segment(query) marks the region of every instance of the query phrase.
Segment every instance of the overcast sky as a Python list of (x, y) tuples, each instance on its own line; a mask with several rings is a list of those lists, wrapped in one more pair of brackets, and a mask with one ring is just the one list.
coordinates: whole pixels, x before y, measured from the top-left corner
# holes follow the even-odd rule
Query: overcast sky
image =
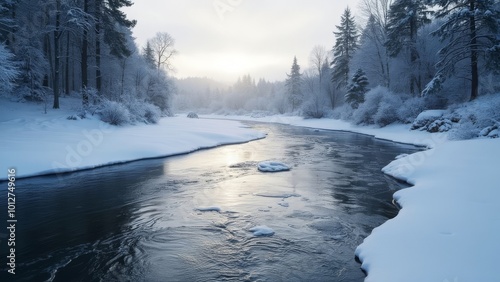
[(241, 75), (249, 74), (256, 79), (263, 78), (272, 81), (285, 79), (295, 55), (303, 69), (309, 65), (309, 53), (315, 45), (324, 45), (329, 51), (335, 42), (333, 32), (340, 21), (340, 16), (348, 5), (356, 16), (359, 0), (350, 1), (343, 0), (207, 0), (139, 0), (130, 8), (123, 10), (130, 18), (139, 21), (133, 31), (137, 44), (141, 47), (158, 32), (168, 32), (175, 40), (175, 48), (180, 52), (173, 61), (176, 72), (174, 76), (181, 78), (190, 76), (209, 77), (232, 84)]

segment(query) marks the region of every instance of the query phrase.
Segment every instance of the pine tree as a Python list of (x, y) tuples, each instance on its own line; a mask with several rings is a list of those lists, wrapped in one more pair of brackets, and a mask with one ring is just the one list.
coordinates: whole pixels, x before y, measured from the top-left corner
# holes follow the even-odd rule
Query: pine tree
[(387, 37), (386, 46), (389, 52), (389, 55), (395, 57), (404, 49), (409, 53), (410, 59), (410, 68), (412, 71), (409, 83), (410, 93), (415, 94), (422, 90), (421, 79), (415, 73), (418, 69), (419, 54), (416, 46), (418, 31), (420, 27), (431, 22), (429, 18), (430, 12), (422, 0), (395, 0), (390, 7), (388, 24), (387, 25)]
[(8, 46), (12, 44), (14, 40), (13, 36), (15, 31), (19, 28), (15, 20), (15, 14), (16, 6), (18, 5), (17, 0), (0, 0), (0, 41), (5, 43)]
[(337, 89), (347, 86), (349, 79), (349, 66), (354, 53), (358, 46), (357, 40), (359, 36), (354, 19), (349, 8), (346, 8), (341, 18), (341, 25), (335, 27), (339, 30), (334, 33), (336, 40), (335, 46), (332, 49), (334, 57), (332, 63), (333, 68), (332, 73), (332, 82), (336, 85)]
[(96, 39), (95, 43), (96, 57), (96, 87), (98, 91), (100, 91), (102, 82), (101, 73), (101, 32), (104, 31), (104, 42), (110, 47), (110, 54), (120, 59), (128, 57), (131, 55), (131, 51), (128, 47), (125, 30), (133, 28), (137, 21), (127, 19), (125, 14), (120, 9), (123, 7), (128, 7), (132, 6), (132, 2), (129, 0), (119, 0), (111, 1), (95, 0), (94, 4), (95, 14), (95, 25)]
[(127, 42), (127, 34), (124, 30), (129, 30), (135, 26), (136, 21), (127, 19), (126, 14), (120, 10), (124, 7), (129, 7), (133, 5), (132, 1), (128, 0), (118, 0), (110, 1), (96, 0), (99, 8), (98, 13), (104, 34), (104, 41), (110, 48), (110, 54), (118, 58), (128, 57), (132, 54)]
[(9, 91), (14, 88), (15, 84), (15, 80), (19, 77), (19, 71), (15, 63), (13, 62), (14, 56), (4, 45), (4, 44), (0, 42), (0, 90), (5, 91)]
[(358, 69), (352, 78), (352, 81), (348, 88), (347, 93), (345, 96), (345, 101), (350, 104), (353, 109), (357, 109), (364, 101), (364, 96), (368, 89), (367, 87), (369, 83), (365, 73), (362, 69)]
[(470, 101), (478, 97), (480, 59), (485, 58), (484, 66), (496, 70), (500, 70), (500, 4), (494, 0), (427, 0), (432, 4), (437, 4), (440, 8), (436, 14), (436, 18), (443, 18), (444, 22), (433, 34), (439, 36), (441, 40), (448, 42), (440, 51), (441, 59), (438, 63), (438, 71), (435, 77), (425, 90), (423, 94), (431, 93), (439, 89), (446, 76), (456, 71), (455, 65), (464, 60), (469, 60), (470, 67), (467, 77), (469, 77), (471, 82), (471, 88)]
[(154, 52), (149, 41), (147, 41), (146, 45), (147, 46), (143, 48), (143, 52), (142, 53), (144, 59), (147, 64), (151, 69), (155, 69), (156, 68), (155, 61), (155, 57)]
[(303, 100), (303, 96), (301, 88), (302, 88), (302, 75), (300, 72), (300, 67), (297, 62), (297, 58), (295, 56), (292, 65), (290, 74), (287, 74), (286, 86), (287, 86), (289, 98), (288, 99), (292, 107), (292, 111), (295, 111), (302, 102)]

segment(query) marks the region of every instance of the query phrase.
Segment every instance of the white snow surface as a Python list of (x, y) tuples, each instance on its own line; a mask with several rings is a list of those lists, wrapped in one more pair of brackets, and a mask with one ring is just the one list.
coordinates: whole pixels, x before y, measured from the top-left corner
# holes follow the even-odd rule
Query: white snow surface
[(264, 225), (260, 226), (256, 226), (249, 229), (250, 232), (253, 232), (253, 235), (256, 236), (270, 236), (274, 234), (275, 233), (274, 230)]
[(0, 169), (6, 173), (0, 175), (0, 180), (7, 178), (7, 169), (16, 168), (16, 177), (25, 177), (52, 173), (73, 171), (141, 159), (168, 156), (192, 152), (199, 149), (228, 144), (240, 143), (265, 137), (263, 133), (247, 128), (237, 121), (227, 121), (200, 119), (191, 119), (184, 116), (180, 117), (162, 118), (158, 124), (150, 125), (143, 124), (122, 126), (118, 127), (109, 125), (94, 117), (88, 119), (68, 120), (67, 117), (75, 113), (75, 101), (80, 103), (79, 99), (69, 98), (61, 98), (61, 110), (48, 109), (48, 113), (44, 114), (42, 105), (14, 103), (4, 99), (0, 100), (0, 131), (3, 135), (0, 139)]
[(290, 170), (290, 167), (287, 165), (283, 163), (274, 161), (264, 161), (259, 163), (258, 164), (258, 170), (262, 172), (275, 172), (286, 171)]
[[(431, 133), (419, 131), (409, 131), (410, 125), (393, 125), (383, 128), (354, 126), (342, 121), (329, 119), (307, 120), (297, 117), (272, 116), (263, 118), (244, 117), (245, 120), (282, 123), (313, 128), (343, 130), (372, 135), (379, 138), (425, 146), (432, 149), (405, 156), (401, 156), (383, 168), (384, 172), (415, 186), (395, 192), (394, 197), (402, 208), (397, 216), (376, 228), (372, 232), (356, 250), (356, 255), (362, 260), (362, 267), (367, 273), (366, 282), (420, 282), (425, 281), (448, 282), (477, 281), (499, 281), (500, 273), (497, 268), (497, 259), (500, 254), (500, 184), (498, 177), (500, 170), (500, 139), (478, 139), (463, 141), (449, 141), (445, 133)], [(243, 118), (226, 116), (222, 118), (239, 119)]]

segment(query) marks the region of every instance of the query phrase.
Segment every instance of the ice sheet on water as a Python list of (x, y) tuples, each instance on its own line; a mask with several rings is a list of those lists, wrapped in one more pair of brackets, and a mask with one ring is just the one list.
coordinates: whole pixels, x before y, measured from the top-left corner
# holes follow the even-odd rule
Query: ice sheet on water
[(286, 171), (290, 170), (290, 167), (284, 163), (272, 161), (265, 161), (258, 163), (258, 170), (262, 172), (275, 172)]
[(249, 229), (250, 232), (253, 232), (253, 235), (256, 236), (270, 236), (274, 234), (274, 230), (264, 225), (260, 226), (256, 226)]

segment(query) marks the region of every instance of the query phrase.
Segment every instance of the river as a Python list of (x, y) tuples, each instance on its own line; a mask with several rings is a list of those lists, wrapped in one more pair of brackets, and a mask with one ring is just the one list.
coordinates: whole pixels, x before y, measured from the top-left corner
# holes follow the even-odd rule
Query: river
[[(416, 147), (384, 141), (354, 133), (327, 131), (273, 124), (244, 123), (269, 135), (264, 139), (237, 145), (225, 146), (174, 157), (141, 161), (61, 175), (16, 180), (16, 210), (18, 222), (16, 227), (16, 276), (3, 281), (363, 281), (364, 275), (354, 257), (354, 250), (373, 229), (398, 213), (391, 203), (392, 195), (402, 185), (381, 173), (381, 169), (399, 154), (417, 151)], [(289, 172), (263, 173), (256, 170), (257, 162), (276, 159), (293, 167)], [(275, 232), (270, 236), (254, 236), (250, 228), (265, 225)], [(5, 259), (6, 232), (2, 230), (2, 255)], [(6, 193), (0, 193), (0, 201), (7, 202)], [(1, 264), (2, 276), (6, 273), (5, 264)]]

